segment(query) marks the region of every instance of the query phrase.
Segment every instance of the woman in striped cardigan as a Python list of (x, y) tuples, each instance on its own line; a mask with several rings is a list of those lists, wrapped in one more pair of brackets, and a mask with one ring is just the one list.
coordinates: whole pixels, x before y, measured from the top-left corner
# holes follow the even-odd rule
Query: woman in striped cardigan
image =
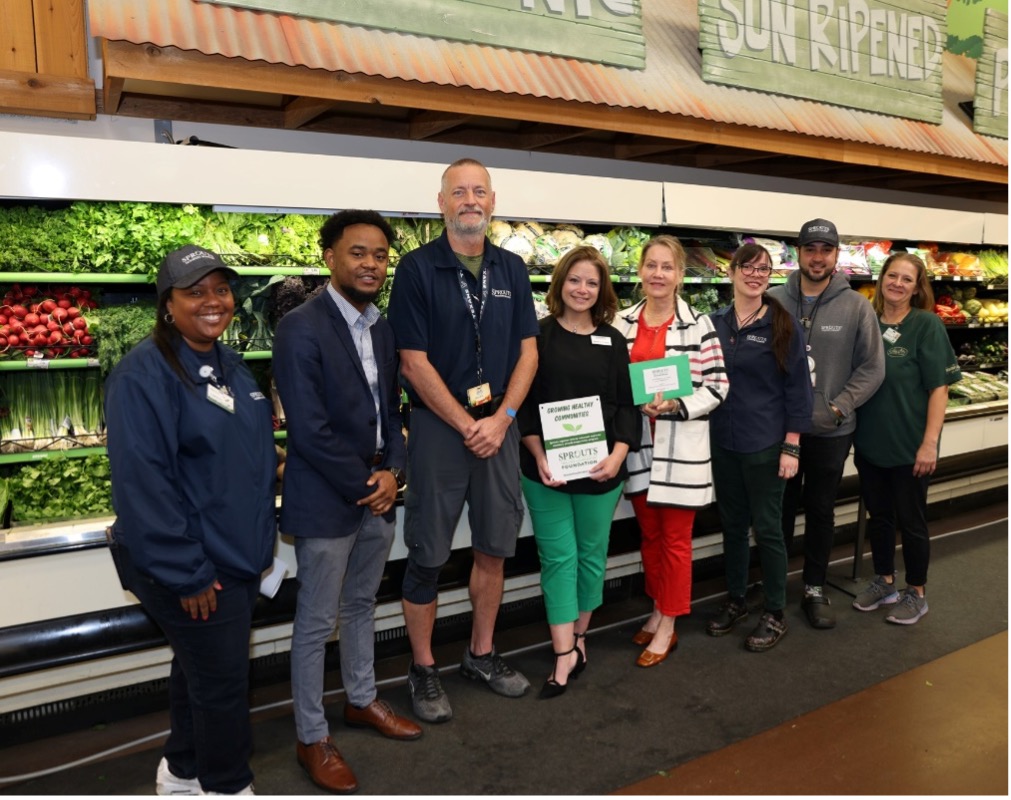
[(632, 641), (645, 647), (636, 663), (643, 668), (661, 663), (677, 645), (675, 618), (690, 612), (692, 533), (695, 512), (714, 501), (710, 455), (708, 415), (724, 401), (729, 389), (720, 343), (709, 317), (697, 313), (678, 294), (684, 278), (685, 251), (674, 236), (662, 235), (651, 239), (643, 248), (638, 270), (645, 299), (617, 317), (614, 326), (626, 337), (632, 363), (685, 354), (689, 357), (693, 393), (667, 401), (659, 395), (641, 408), (650, 423), (644, 426), (641, 451), (629, 454), (627, 462), (629, 477), (624, 491), (632, 503), (642, 535), (642, 559), (647, 593), (654, 601), (654, 611)]

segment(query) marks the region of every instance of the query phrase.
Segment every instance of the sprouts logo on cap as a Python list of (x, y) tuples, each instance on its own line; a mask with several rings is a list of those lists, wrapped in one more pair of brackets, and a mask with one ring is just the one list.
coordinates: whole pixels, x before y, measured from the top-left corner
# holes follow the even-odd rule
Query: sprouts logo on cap
[(181, 260), (183, 265), (188, 265), (195, 261), (203, 259), (215, 259), (214, 255), (204, 250), (196, 250), (191, 253), (184, 255)]

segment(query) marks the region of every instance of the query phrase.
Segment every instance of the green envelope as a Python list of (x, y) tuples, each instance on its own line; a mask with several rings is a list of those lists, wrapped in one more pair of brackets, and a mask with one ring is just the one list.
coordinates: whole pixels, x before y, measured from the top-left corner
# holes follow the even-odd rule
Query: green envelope
[(657, 392), (662, 390), (664, 400), (690, 395), (693, 391), (691, 378), (689, 356), (685, 354), (643, 362), (631, 363), (629, 367), (634, 404), (641, 405), (651, 402)]

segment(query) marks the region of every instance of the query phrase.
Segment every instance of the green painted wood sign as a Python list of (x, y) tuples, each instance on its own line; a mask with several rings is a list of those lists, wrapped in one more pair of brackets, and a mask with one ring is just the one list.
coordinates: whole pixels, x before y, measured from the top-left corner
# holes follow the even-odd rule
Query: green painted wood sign
[(976, 67), (976, 86), (973, 104), (973, 128), (976, 133), (1008, 139), (1008, 15), (987, 8), (984, 23), (983, 50)]
[(699, 0), (700, 44), (702, 51), (702, 78), (709, 82), (776, 93), (939, 124), (942, 120), (942, 56), (946, 43), (946, 0), (703, 0)]
[(641, 0), (202, 0), (207, 2), (438, 38), (534, 52), (638, 69), (645, 68), (645, 43), (642, 30)]

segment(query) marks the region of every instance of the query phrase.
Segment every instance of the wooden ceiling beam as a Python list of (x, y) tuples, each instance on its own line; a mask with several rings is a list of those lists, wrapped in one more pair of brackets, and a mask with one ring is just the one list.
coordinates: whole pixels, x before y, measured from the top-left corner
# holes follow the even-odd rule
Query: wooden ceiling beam
[(555, 126), (539, 124), (513, 135), (517, 143), (518, 149), (529, 151), (545, 148), (583, 138), (595, 132), (584, 129), (576, 129), (566, 126)]
[(784, 131), (761, 130), (750, 127), (702, 120), (641, 109), (603, 109), (593, 104), (548, 99), (339, 72), (331, 72), (195, 53), (176, 48), (103, 41), (105, 75), (200, 85), (373, 104), (554, 124), (561, 118), (573, 127), (696, 142), (862, 166), (934, 174), (1007, 185), (1008, 166), (890, 148), (874, 144), (820, 138)]
[(87, 78), (81, 78), (0, 70), (0, 113), (87, 120), (95, 119), (97, 107), (94, 81)]
[(284, 108), (284, 128), (291, 130), (299, 129), (329, 111), (335, 106), (335, 102), (331, 100), (323, 100), (312, 97), (299, 96), (287, 103)]
[(468, 122), (469, 117), (456, 113), (451, 113), (427, 111), (421, 111), (411, 116), (409, 126), (408, 137), (413, 140), (425, 140), (462, 126)]
[(121, 78), (109, 78), (104, 82), (101, 93), (102, 99), (102, 107), (103, 113), (110, 114), (115, 114), (119, 113), (123, 90), (125, 83), (125, 79)]
[(687, 142), (672, 140), (664, 142), (628, 142), (616, 144), (614, 150), (614, 157), (623, 160), (648, 159), (654, 156), (681, 150), (698, 148), (698, 142)]

